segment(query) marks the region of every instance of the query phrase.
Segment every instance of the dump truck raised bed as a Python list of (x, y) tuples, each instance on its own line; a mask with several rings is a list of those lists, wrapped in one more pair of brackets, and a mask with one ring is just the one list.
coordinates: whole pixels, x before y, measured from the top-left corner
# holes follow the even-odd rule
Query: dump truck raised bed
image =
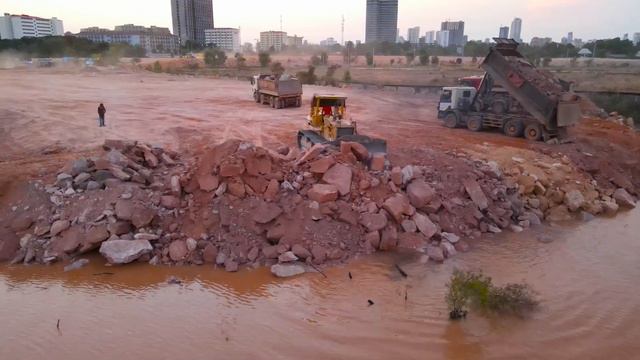
[(253, 95), (254, 99), (257, 103), (268, 104), (275, 109), (279, 109), (287, 107), (300, 107), (302, 103), (302, 85), (299, 79), (293, 76), (287, 74), (279, 75), (272, 75), (263, 74), (252, 77)]
[[(449, 127), (466, 127), (473, 131), (479, 131), (485, 128), (500, 128), (506, 135), (516, 137), (522, 136), (533, 141), (546, 140), (564, 136), (568, 127), (578, 122), (582, 117), (579, 97), (570, 91), (567, 83), (555, 78), (552, 74), (538, 69), (525, 59), (518, 51), (518, 43), (510, 39), (495, 38), (496, 43), (480, 66), (486, 72), (479, 86), (443, 87), (437, 115)], [(510, 101), (506, 107), (505, 100)]]

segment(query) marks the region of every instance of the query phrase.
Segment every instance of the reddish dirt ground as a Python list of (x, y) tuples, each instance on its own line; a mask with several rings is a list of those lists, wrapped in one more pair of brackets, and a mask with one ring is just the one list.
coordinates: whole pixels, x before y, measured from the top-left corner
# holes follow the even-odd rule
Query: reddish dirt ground
[[(108, 138), (139, 140), (168, 147), (181, 152), (196, 153), (202, 146), (220, 143), (233, 138), (249, 140), (260, 146), (275, 147), (283, 144), (294, 146), (296, 131), (305, 126), (309, 98), (315, 93), (339, 93), (349, 97), (349, 117), (357, 121), (361, 133), (387, 139), (391, 159), (394, 163), (403, 164), (414, 160), (421, 149), (468, 150), (487, 153), (486, 148), (496, 149), (531, 150), (549, 153), (559, 151), (569, 153), (576, 162), (585, 158), (584, 152), (596, 155), (585, 159), (588, 163), (602, 154), (619, 161), (623, 167), (633, 165), (640, 141), (638, 135), (623, 127), (599, 121), (586, 121), (573, 131), (577, 144), (558, 146), (528, 143), (524, 140), (508, 138), (497, 132), (475, 133), (444, 128), (436, 116), (437, 96), (425, 94), (416, 95), (391, 92), (305, 86), (303, 108), (276, 110), (252, 102), (250, 84), (240, 81), (133, 72), (100, 71), (91, 73), (65, 70), (14, 70), (0, 72), (0, 80), (7, 89), (0, 97), (0, 117), (4, 120), (0, 132), (0, 187), (21, 175), (39, 176), (81, 153), (91, 153)], [(98, 128), (96, 109), (99, 102), (104, 102), (107, 108), (107, 128)]]

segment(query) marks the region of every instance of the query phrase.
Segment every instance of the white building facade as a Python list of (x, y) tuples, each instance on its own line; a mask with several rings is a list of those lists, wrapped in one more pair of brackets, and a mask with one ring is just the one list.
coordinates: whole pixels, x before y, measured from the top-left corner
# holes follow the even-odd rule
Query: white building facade
[(214, 45), (219, 48), (225, 51), (232, 52), (241, 52), (241, 36), (240, 29), (232, 28), (215, 28), (205, 30), (205, 43), (207, 46)]
[(425, 43), (428, 44), (435, 44), (436, 42), (436, 31), (429, 31), (425, 33)]
[(54, 17), (49, 19), (26, 15), (13, 15), (6, 13), (0, 19), (0, 39), (20, 39), (26, 37), (64, 36), (64, 32), (63, 21)]
[(412, 44), (416, 45), (419, 43), (420, 33), (420, 27), (413, 27), (408, 29), (407, 35), (408, 42)]
[(436, 34), (436, 43), (440, 46), (445, 48), (450, 46), (450, 32), (447, 30), (443, 30), (441, 31), (437, 31)]
[(273, 47), (273, 50), (277, 51), (281, 51), (288, 41), (288, 37), (286, 32), (278, 31), (268, 31), (260, 33), (260, 38), (259, 51), (270, 51)]
[(165, 28), (152, 26), (148, 28), (130, 24), (125, 25), (116, 26), (114, 30), (104, 29), (96, 27), (86, 28), (82, 29), (76, 36), (80, 38), (84, 38), (94, 42), (117, 43), (125, 43), (134, 46), (140, 46), (148, 53), (158, 52), (159, 53), (178, 53), (180, 48), (179, 38), (171, 33), (169, 29)]

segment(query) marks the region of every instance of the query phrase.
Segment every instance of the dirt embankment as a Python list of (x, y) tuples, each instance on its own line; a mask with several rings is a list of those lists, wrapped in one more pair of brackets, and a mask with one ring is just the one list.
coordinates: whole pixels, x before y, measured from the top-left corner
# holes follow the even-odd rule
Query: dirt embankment
[[(615, 213), (634, 204), (640, 188), (640, 137), (634, 131), (615, 122), (585, 119), (572, 133), (575, 142), (561, 145), (534, 144), (493, 133), (444, 128), (435, 117), (437, 97), (342, 89), (349, 98), (350, 115), (362, 133), (389, 140), (389, 161), (382, 167), (354, 149), (327, 150), (301, 162), (302, 154), (266, 150), (293, 145), (295, 131), (303, 125), (305, 109), (274, 110), (256, 105), (250, 98), (249, 85), (242, 82), (145, 74), (60, 74), (48, 72), (7, 72), (0, 75), (15, 90), (0, 97), (0, 107), (9, 120), (0, 130), (0, 240), (0, 258), (20, 262), (70, 261), (85, 252), (98, 250), (104, 242), (120, 240), (104, 251), (126, 251), (109, 262), (146, 261), (170, 264), (217, 263), (231, 271), (237, 267), (269, 265), (299, 258), (291, 271), (299, 271), (301, 265), (316, 266), (346, 261), (361, 254), (405, 246), (427, 252), (435, 262), (466, 249), (488, 233), (523, 230), (540, 222)], [(93, 117), (99, 98), (106, 97), (108, 129), (97, 130)], [(108, 152), (98, 148), (108, 138), (130, 140), (107, 143)], [(326, 90), (307, 86), (305, 96)], [(202, 144), (225, 144), (213, 148)]]
[(111, 265), (145, 260), (151, 264), (214, 264), (234, 272), (243, 266), (270, 266), (277, 276), (295, 275), (324, 265), (344, 262), (361, 254), (405, 248), (425, 252), (431, 261), (441, 262), (461, 251), (466, 251), (485, 234), (506, 231), (521, 232), (544, 221), (557, 222), (570, 220), (577, 215), (586, 220), (600, 214), (613, 215), (621, 209), (635, 206), (640, 177), (635, 166), (624, 167), (631, 157), (619, 157), (620, 162), (605, 162), (604, 156), (586, 152), (595, 147), (584, 142), (555, 148), (542, 145), (538, 152), (500, 148), (489, 156), (489, 152), (459, 151), (420, 148), (404, 152), (402, 156), (415, 161), (402, 167), (394, 166), (383, 156), (369, 154), (363, 146), (344, 142), (339, 150), (318, 145), (301, 154), (284, 147), (274, 151), (236, 140), (198, 151), (195, 156), (177, 153), (137, 142), (109, 140), (100, 155), (71, 161), (56, 173), (56, 179), (50, 183), (38, 181), (20, 186), (5, 198), (2, 221), (3, 234), (0, 255), (13, 263), (70, 261), (97, 248)]

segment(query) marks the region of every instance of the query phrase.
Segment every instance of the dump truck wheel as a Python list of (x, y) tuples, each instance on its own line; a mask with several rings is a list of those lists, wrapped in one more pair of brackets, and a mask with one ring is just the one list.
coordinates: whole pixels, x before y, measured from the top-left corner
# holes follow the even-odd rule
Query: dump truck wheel
[(517, 119), (514, 119), (507, 121), (504, 126), (504, 132), (507, 136), (514, 137), (521, 137), (523, 134), (524, 130), (524, 126), (521, 120)]
[(457, 127), (458, 125), (458, 119), (456, 114), (452, 112), (450, 112), (445, 116), (444, 121), (445, 126), (452, 129)]
[(298, 97), (296, 100), (296, 107), (301, 107), (302, 103), (302, 101), (301, 97)]
[(491, 108), (492, 106), (492, 111), (494, 114), (501, 115), (506, 113), (507, 111), (507, 106), (505, 102), (500, 100), (492, 103)]
[(542, 140), (543, 134), (542, 128), (537, 124), (529, 124), (525, 129), (524, 134), (525, 138), (531, 141), (537, 141), (535, 142)]
[(256, 103), (260, 103), (261, 98), (259, 93), (255, 92), (257, 93), (254, 93), (254, 99)]
[(276, 107), (276, 103), (275, 98), (271, 97), (270, 100), (270, 105), (274, 110)]
[(477, 132), (481, 131), (483, 127), (483, 125), (482, 118), (478, 117), (471, 117), (467, 122), (467, 128), (472, 131)]

